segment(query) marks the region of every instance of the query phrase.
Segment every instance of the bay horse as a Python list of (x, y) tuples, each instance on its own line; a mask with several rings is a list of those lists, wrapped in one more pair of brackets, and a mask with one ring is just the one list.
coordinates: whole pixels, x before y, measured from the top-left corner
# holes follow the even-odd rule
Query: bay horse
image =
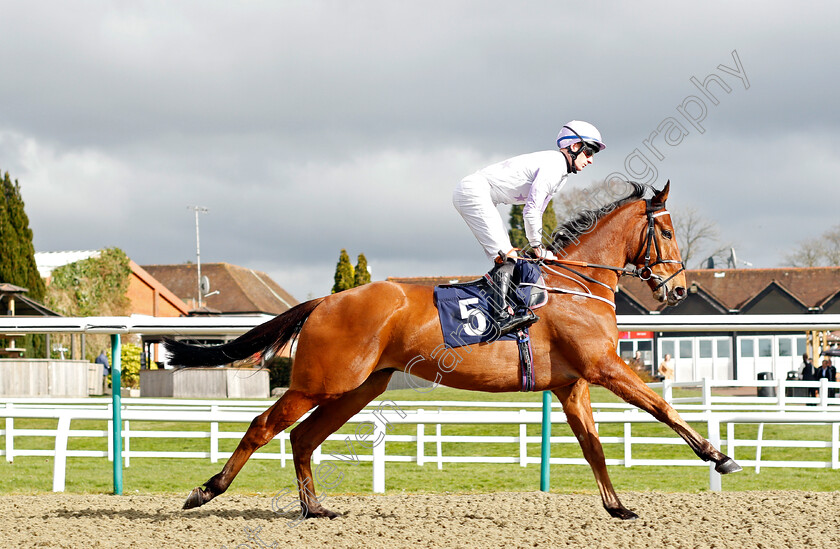
[[(614, 302), (619, 276), (629, 274), (643, 278), (659, 301), (673, 306), (686, 297), (686, 281), (670, 215), (664, 207), (671, 182), (648, 199), (644, 199), (648, 186), (634, 183), (628, 196), (596, 210), (588, 210), (556, 231), (555, 242), (562, 246), (563, 260), (542, 263), (545, 285), (551, 293), (548, 303), (540, 309), (540, 320), (530, 328), (535, 391), (550, 390), (557, 396), (598, 485), (604, 508), (613, 517), (632, 520), (638, 516), (620, 502), (609, 477), (590, 404), (589, 383), (602, 386), (671, 427), (702, 460), (715, 462), (715, 470), (722, 474), (740, 471), (740, 467), (689, 426), (665, 400), (647, 386), (616, 352), (618, 337)], [(426, 356), (444, 342), (431, 287), (380, 281), (303, 303), (226, 344), (210, 347), (194, 346), (169, 340), (165, 343), (173, 364), (185, 366), (216, 365), (243, 359), (257, 360), (276, 351), (297, 336), (297, 346), (288, 390), (268, 410), (256, 417), (221, 471), (189, 494), (183, 508), (199, 507), (225, 491), (252, 454), (312, 409), (318, 407), (289, 434), (304, 517), (337, 517), (336, 513), (323, 507), (316, 497), (310, 462), (313, 451), (330, 435), (384, 391), (394, 371), (404, 371), (413, 357)], [(473, 344), (454, 369), (442, 373), (433, 360), (415, 361), (410, 368), (412, 375), (455, 388), (491, 392), (520, 391), (519, 349), (515, 341), (497, 341), (492, 344)]]

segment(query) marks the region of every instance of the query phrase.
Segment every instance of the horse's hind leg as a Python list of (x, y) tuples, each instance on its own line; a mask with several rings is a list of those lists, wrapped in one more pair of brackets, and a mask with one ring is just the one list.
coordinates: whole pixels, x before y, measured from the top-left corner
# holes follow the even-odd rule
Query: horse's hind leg
[(724, 474), (737, 472), (742, 469), (734, 460), (722, 453), (684, 421), (674, 409), (659, 395), (652, 390), (614, 353), (605, 357), (598, 365), (590, 371), (586, 378), (591, 383), (603, 386), (627, 402), (640, 408), (671, 428), (684, 439), (697, 456), (706, 461), (711, 461), (716, 464), (715, 469), (718, 473)]
[(595, 426), (590, 403), (590, 396), (587, 382), (582, 379), (571, 385), (553, 390), (563, 406), (567, 421), (579, 442), (585, 458), (593, 471), (597, 483), (604, 507), (611, 516), (625, 520), (639, 518), (636, 514), (623, 506), (613, 488), (606, 466), (604, 452)]
[[(290, 436), (297, 478), (303, 517), (323, 517), (336, 518), (337, 514), (323, 507), (321, 503), (315, 495), (315, 486), (311, 470), (310, 462), (312, 453), (328, 437), (385, 390), (394, 370), (381, 370), (374, 373), (360, 386), (327, 403), (321, 405), (305, 420), (291, 431)], [(348, 451), (353, 452), (351, 447)]]
[(240, 470), (255, 451), (270, 441), (279, 433), (294, 423), (306, 412), (319, 402), (315, 399), (298, 391), (289, 390), (266, 411), (254, 419), (234, 452), (220, 472), (209, 479), (204, 485), (194, 488), (185, 502), (183, 508), (187, 509), (203, 505), (226, 490)]

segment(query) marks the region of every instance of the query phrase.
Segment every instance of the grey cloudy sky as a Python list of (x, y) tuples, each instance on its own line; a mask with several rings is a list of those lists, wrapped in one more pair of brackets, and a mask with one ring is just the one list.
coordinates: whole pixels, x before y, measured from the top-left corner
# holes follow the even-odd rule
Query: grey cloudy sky
[[(38, 252), (120, 246), (139, 264), (195, 261), (194, 203), (210, 209), (201, 219), (202, 262), (225, 261), (265, 271), (300, 300), (329, 293), (340, 248), (367, 255), (374, 277), (479, 274), (487, 268), (483, 253), (450, 203), (456, 181), (485, 165), (521, 153), (552, 148), (557, 131), (569, 119), (584, 119), (598, 125), (608, 146), (590, 169), (570, 178), (569, 188), (583, 187), (616, 171), (629, 174), (624, 161), (638, 148), (656, 171), (656, 186), (672, 180), (671, 209), (693, 207), (720, 226), (723, 240), (734, 242), (739, 256), (760, 267), (778, 266), (797, 243), (838, 223), (840, 118), (837, 105), (840, 7), (833, 2), (704, 2), (702, 6), (671, 2), (391, 2), (56, 2), (51, 4), (1, 1), (0, 10), (0, 168), (20, 181)], [(659, 159), (642, 143), (671, 116), (687, 130), (675, 147), (658, 140)], [(703, 99), (702, 133), (677, 111), (690, 95)], [(692, 76), (702, 81), (716, 73), (731, 91), (710, 84), (717, 106), (690, 82)], [(637, 180), (653, 179), (639, 158), (629, 163)], [(686, 112), (700, 118), (701, 106), (688, 100)], [(736, 69), (740, 61), (745, 79), (717, 67)]]

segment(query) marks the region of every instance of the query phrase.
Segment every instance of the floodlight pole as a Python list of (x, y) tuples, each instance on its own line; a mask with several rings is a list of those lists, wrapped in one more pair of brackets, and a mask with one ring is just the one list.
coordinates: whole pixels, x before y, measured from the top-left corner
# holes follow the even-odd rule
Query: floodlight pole
[(193, 209), (195, 213), (196, 243), (197, 269), (197, 307), (199, 310), (202, 306), (201, 273), (200, 249), (199, 228), (199, 213), (208, 213), (209, 211), (207, 207), (197, 206), (188, 206), (188, 209)]

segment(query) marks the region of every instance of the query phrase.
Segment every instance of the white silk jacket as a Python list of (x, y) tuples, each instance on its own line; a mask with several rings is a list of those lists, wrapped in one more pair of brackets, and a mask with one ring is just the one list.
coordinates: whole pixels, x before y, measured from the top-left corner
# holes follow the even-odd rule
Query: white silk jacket
[(532, 247), (541, 244), (542, 216), (552, 196), (565, 185), (569, 172), (565, 156), (557, 149), (520, 155), (479, 170), (476, 174), (486, 180), (490, 186), (492, 200), (494, 204), (524, 204), (523, 218), (526, 237)]

